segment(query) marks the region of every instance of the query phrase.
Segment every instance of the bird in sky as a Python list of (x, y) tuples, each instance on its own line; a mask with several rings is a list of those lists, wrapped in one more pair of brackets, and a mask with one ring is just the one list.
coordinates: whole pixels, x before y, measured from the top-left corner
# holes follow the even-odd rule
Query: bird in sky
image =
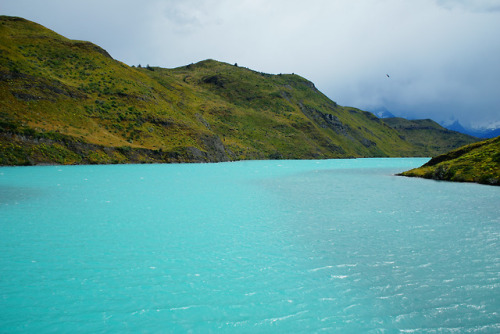
[(387, 74), (385, 75), (389, 78), (391, 77)]

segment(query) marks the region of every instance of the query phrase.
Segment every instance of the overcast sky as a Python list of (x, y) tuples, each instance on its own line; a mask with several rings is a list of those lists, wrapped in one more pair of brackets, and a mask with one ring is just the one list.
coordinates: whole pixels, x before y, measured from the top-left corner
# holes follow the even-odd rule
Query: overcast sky
[(464, 125), (482, 125), (495, 122), (500, 126), (500, 0), (200, 0), (0, 0), (0, 14), (20, 16), (41, 24), (71, 39), (88, 40), (103, 47), (116, 59), (130, 65), (150, 65), (172, 68), (211, 58), (268, 73), (296, 73), (314, 82), (321, 91), (339, 104), (369, 110), (385, 108), (396, 115), (411, 118), (431, 118), (439, 122), (457, 119)]

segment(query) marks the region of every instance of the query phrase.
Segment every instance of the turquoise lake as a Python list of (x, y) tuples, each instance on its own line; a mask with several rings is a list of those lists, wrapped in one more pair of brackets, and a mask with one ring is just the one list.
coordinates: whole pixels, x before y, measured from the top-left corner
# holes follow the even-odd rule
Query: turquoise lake
[(423, 333), (500, 333), (500, 187), (443, 182), (394, 176), (398, 172), (422, 165), (427, 158), (300, 161), (254, 161), (208, 164), (0, 167), (0, 333)]

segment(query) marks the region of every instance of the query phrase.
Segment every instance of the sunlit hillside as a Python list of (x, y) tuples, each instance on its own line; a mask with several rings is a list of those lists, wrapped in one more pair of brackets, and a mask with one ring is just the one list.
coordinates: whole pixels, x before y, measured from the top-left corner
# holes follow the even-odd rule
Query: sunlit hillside
[[(464, 139), (451, 131), (443, 141), (434, 140), (435, 133), (429, 131), (427, 140), (416, 143), (401, 129), (390, 126), (370, 113), (355, 108), (339, 106), (315, 88), (314, 84), (298, 75), (290, 74), (269, 75), (233, 65), (209, 60), (174, 69), (151, 67), (131, 67), (114, 59), (103, 49), (89, 42), (69, 40), (35, 23), (19, 18), (1, 16), (0, 22), (0, 164), (9, 165), (51, 163), (65, 164), (151, 162), (209, 162), (248, 159), (294, 159), (402, 156), (429, 156), (462, 145)], [(475, 142), (475, 138), (467, 136), (466, 141)]]
[(421, 167), (402, 173), (403, 176), (412, 176), (443, 180), (462, 182), (474, 182), (495, 185), (500, 185), (500, 136), (496, 138), (479, 142), (465, 146), (442, 155), (437, 156)]

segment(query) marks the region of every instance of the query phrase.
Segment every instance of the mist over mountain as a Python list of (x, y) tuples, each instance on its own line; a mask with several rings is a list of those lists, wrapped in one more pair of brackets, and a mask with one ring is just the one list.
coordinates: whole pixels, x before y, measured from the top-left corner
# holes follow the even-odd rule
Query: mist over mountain
[(471, 128), (465, 127), (457, 120), (450, 124), (442, 123), (443, 126), (450, 130), (451, 130), (466, 134), (476, 137), (485, 139), (500, 136), (500, 128)]
[(392, 113), (385, 107), (381, 107), (379, 108), (370, 109), (370, 111), (378, 117), (381, 118), (388, 118), (397, 117)]
[[(479, 127), (467, 127), (462, 125), (458, 119), (454, 119), (451, 121), (443, 121), (437, 122), (442, 126), (447, 129), (479, 138), (487, 139), (496, 137), (500, 135), (500, 125), (493, 123), (486, 127), (485, 126)], [(376, 108), (371, 108), (370, 111), (378, 117), (382, 119), (387, 118), (392, 118), (397, 117), (401, 113), (396, 112), (392, 112), (385, 107), (380, 107)]]

